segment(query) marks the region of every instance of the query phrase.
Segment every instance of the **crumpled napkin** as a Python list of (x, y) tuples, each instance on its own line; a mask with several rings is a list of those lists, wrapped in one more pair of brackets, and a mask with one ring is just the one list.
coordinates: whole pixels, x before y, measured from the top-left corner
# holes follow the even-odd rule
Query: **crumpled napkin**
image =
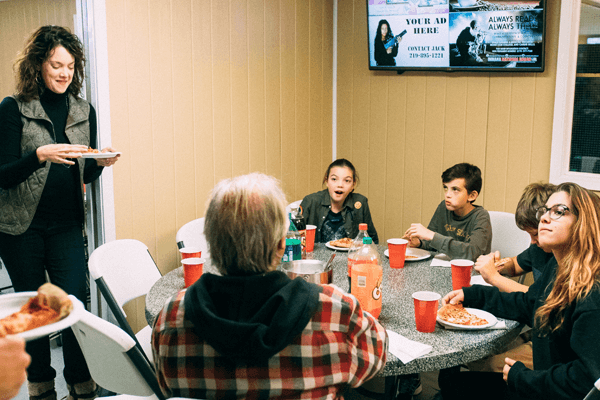
[(386, 329), (389, 340), (389, 351), (398, 358), (405, 364), (432, 351), (432, 346), (410, 340), (395, 332)]
[(487, 283), (481, 275), (475, 275), (471, 277), (470, 284), (473, 285), (477, 284), (480, 285), (492, 286), (491, 284)]
[(451, 267), (450, 259), (446, 254), (442, 253), (435, 255), (430, 265), (432, 266)]

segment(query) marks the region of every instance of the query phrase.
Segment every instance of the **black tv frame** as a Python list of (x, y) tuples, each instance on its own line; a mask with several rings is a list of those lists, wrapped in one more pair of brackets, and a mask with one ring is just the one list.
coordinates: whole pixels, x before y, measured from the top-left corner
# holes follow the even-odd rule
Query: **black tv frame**
[[(371, 27), (369, 19), (372, 17), (369, 14), (369, 0), (365, 0), (367, 21), (367, 39), (369, 60), (368, 58), (369, 70), (378, 71), (391, 71), (400, 74), (409, 71), (430, 71), (453, 72), (491, 72), (522, 73), (543, 72), (545, 69), (545, 60), (546, 56), (545, 52), (546, 42), (547, 8), (548, 4), (548, 0), (538, 0), (541, 7), (542, 19), (542, 36), (540, 56), (541, 58), (541, 65), (534, 67), (521, 66), (515, 67), (500, 67), (471, 65), (467, 66), (415, 66), (399, 65), (391, 66), (378, 66), (370, 65), (374, 51), (373, 39), (370, 34)], [(448, 14), (421, 14), (424, 16), (449, 16), (452, 14), (450, 0), (448, 0)], [(410, 15), (402, 15), (402, 17), (414, 17)], [(448, 47), (450, 48), (450, 40), (448, 40)], [(484, 11), (470, 11), (473, 12), (486, 12)], [(450, 24), (450, 19), (447, 23)], [(447, 53), (450, 54), (450, 49)], [(489, 1), (493, 3), (493, 0)]]

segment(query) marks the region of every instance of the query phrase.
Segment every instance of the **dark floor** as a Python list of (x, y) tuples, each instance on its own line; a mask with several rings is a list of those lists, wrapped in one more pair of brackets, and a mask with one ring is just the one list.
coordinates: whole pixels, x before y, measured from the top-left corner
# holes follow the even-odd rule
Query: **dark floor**
[[(436, 395), (440, 391), (437, 383), (438, 371), (434, 371), (430, 372), (421, 373), (422, 392), (418, 395), (414, 396), (414, 400), (433, 400)], [(383, 379), (376, 378), (368, 382), (362, 387), (368, 390), (375, 392), (383, 392)], [(352, 390), (345, 395), (345, 400), (371, 400), (378, 397), (377, 396), (369, 397), (371, 396), (366, 396), (354, 390)]]

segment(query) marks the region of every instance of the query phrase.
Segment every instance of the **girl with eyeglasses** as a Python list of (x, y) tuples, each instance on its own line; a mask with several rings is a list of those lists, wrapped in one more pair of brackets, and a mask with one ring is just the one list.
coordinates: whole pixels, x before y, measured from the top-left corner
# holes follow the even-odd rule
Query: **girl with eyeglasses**
[(473, 372), (454, 373), (446, 371), (440, 374), (439, 383), (444, 400), (458, 398), (481, 398), (483, 392), (487, 399), (583, 399), (600, 375), (600, 346), (595, 338), (600, 327), (600, 199), (596, 194), (573, 183), (562, 183), (538, 212), (539, 224), (538, 228), (540, 245), (554, 254), (556, 263), (553, 267), (547, 264), (542, 275), (530, 288), (528, 292), (501, 293), (497, 288), (477, 285), (451, 292), (443, 298), (442, 303), (461, 304), (465, 306), (489, 311), (498, 317), (517, 320), (532, 327), (534, 371), (526, 368), (520, 361), (507, 358), (503, 373)]

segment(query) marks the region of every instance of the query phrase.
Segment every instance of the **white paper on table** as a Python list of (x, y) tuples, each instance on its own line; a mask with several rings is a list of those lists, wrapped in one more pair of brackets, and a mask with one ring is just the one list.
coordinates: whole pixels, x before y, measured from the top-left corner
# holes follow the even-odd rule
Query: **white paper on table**
[(389, 341), (389, 351), (398, 358), (405, 364), (432, 351), (432, 346), (410, 340), (395, 332), (387, 330)]
[[(480, 330), (486, 330), (503, 329), (507, 329), (505, 321), (498, 320), (498, 322), (493, 326), (485, 328), (481, 328)], [(448, 330), (466, 330), (466, 329), (448, 326), (443, 325), (439, 324), (443, 327)]]
[(476, 285), (481, 285), (492, 286), (492, 285), (486, 282), (481, 275), (475, 275), (471, 277), (470, 284), (473, 285), (478, 284)]
[(451, 267), (450, 260), (450, 259), (446, 254), (442, 253), (435, 255), (433, 259), (432, 258), (431, 266)]

